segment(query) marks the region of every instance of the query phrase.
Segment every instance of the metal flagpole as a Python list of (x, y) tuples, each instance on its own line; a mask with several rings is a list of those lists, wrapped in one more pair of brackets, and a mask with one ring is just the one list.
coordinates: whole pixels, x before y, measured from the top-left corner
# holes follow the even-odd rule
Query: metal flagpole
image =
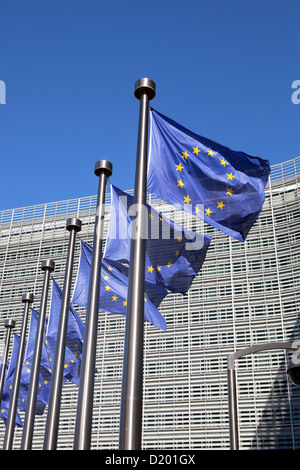
[(228, 385), (228, 396), (229, 418), (230, 440), (230, 450), (239, 450), (238, 425), (237, 399), (236, 392), (236, 372), (234, 367), (228, 367), (227, 373)]
[(56, 344), (53, 375), (52, 376), (48, 410), (46, 427), (44, 441), (44, 450), (55, 450), (57, 445), (60, 409), (64, 367), (64, 362), (67, 336), (68, 322), (70, 306), (70, 298), (75, 247), (76, 237), (76, 233), (81, 230), (81, 220), (76, 218), (72, 218), (67, 220), (66, 228), (70, 233), (67, 259), (65, 272), (63, 292), (58, 330)]
[(16, 366), (14, 374), (14, 378), (12, 391), (10, 399), (10, 403), (6, 428), (5, 436), (3, 446), (3, 450), (10, 450), (12, 449), (17, 408), (18, 402), (20, 383), (24, 354), (28, 319), (29, 309), (29, 305), (33, 302), (34, 298), (33, 293), (27, 293), (22, 296), (22, 302), (25, 304), (24, 307), (23, 319), (22, 324)]
[(9, 347), (11, 332), (11, 331), (15, 326), (15, 321), (11, 319), (5, 321), (5, 328), (7, 328), (5, 344), (3, 354), (1, 369), (0, 376), (0, 407), (1, 405), (2, 395), (3, 391), (7, 362)]
[(104, 159), (96, 163), (94, 172), (99, 178), (96, 215), (95, 220), (93, 248), (87, 309), (86, 314), (85, 331), (82, 356), (76, 420), (74, 440), (74, 450), (86, 450), (90, 449), (92, 422), (95, 366), (96, 358), (96, 350), (98, 319), (102, 255), (102, 248), (104, 221), (106, 188), (107, 179), (112, 173), (112, 164)]
[(128, 298), (124, 350), (122, 387), (120, 419), (119, 449), (124, 450), (139, 450), (141, 446), (143, 376), (143, 347), (144, 325), (144, 293), (145, 271), (145, 228), (146, 224), (145, 213), (147, 190), (147, 164), (148, 130), (149, 100), (155, 97), (155, 83), (146, 77), (137, 81), (135, 85), (135, 97), (140, 100), (140, 107), (136, 165), (134, 202), (136, 209), (136, 216), (132, 231), (130, 266), (128, 290)]
[(32, 366), (28, 395), (25, 414), (25, 418), (21, 446), (21, 450), (29, 450), (31, 449), (35, 416), (39, 378), (40, 366), (43, 344), (46, 313), (47, 302), (50, 274), (54, 269), (55, 265), (54, 260), (48, 259), (42, 262), (41, 268), (44, 272), (44, 279), (42, 295), (40, 304), (39, 319)]

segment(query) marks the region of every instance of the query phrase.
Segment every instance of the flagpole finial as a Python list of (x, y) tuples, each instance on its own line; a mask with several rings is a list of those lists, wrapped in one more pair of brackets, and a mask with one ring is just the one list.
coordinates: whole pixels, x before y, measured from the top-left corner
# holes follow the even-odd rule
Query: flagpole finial
[(43, 270), (47, 270), (47, 268), (50, 272), (53, 271), (54, 271), (55, 265), (54, 261), (51, 259), (47, 259), (43, 261), (42, 262), (41, 269)]
[(15, 321), (13, 319), (9, 319), (5, 321), (5, 327), (7, 328), (11, 328), (11, 329), (15, 328)]
[(138, 80), (137, 80), (135, 84), (134, 94), (137, 99), (140, 99), (142, 94), (146, 93), (148, 95), (149, 99), (150, 100), (151, 100), (155, 97), (156, 93), (156, 87), (155, 82), (148, 78), (143, 78)]
[(25, 302), (23, 303), (27, 302), (32, 303), (34, 299), (34, 295), (31, 293), (26, 293), (24, 294), (23, 294), (22, 298), (22, 302)]
[(66, 228), (69, 232), (71, 229), (75, 229), (76, 233), (77, 232), (81, 231), (82, 223), (80, 219), (76, 218), (69, 218), (67, 221)]
[(105, 160), (99, 160), (101, 161), (97, 161), (95, 165), (94, 173), (98, 176), (100, 175), (100, 173), (104, 171), (106, 177), (110, 177), (112, 174), (112, 165), (109, 161)]

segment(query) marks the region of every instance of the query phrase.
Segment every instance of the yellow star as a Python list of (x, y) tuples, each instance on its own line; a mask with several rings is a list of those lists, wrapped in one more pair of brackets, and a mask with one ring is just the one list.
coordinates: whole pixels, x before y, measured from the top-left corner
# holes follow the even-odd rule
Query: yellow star
[(110, 286), (106, 285), (108, 286), (105, 286), (105, 291), (109, 291), (110, 290)]
[(221, 202), (217, 202), (218, 206), (216, 207), (219, 208), (222, 210), (225, 205), (222, 200)]
[(178, 184), (177, 183), (177, 187), (180, 186), (182, 188), (185, 184), (181, 181), (183, 180), (177, 180)]
[(183, 165), (182, 167), (181, 163), (178, 165), (175, 164), (176, 168), (176, 171), (180, 171), (181, 172), (183, 168)]
[(189, 156), (187, 152), (181, 152), (182, 154), (182, 158), (185, 158), (187, 160), (188, 155)]
[(209, 208), (204, 210), (206, 211), (205, 212), (207, 216), (211, 216), (210, 215), (212, 212)]
[(229, 174), (227, 174), (229, 180), (230, 178), (231, 182), (235, 176), (231, 174), (233, 173), (232, 172)]
[(232, 196), (233, 189), (232, 188), (228, 188), (230, 189), (227, 189), (226, 195), (228, 195)]
[(112, 301), (117, 301), (117, 297), (118, 298), (115, 294), (112, 298)]
[(145, 297), (144, 296), (144, 301), (147, 302), (147, 298)]
[(226, 162), (224, 158), (222, 158), (221, 160), (220, 158), (220, 163), (221, 161), (220, 165), (223, 165), (225, 167)]
[(182, 238), (178, 237), (180, 238), (177, 238), (177, 241), (180, 242), (182, 241)]
[(151, 220), (154, 219), (154, 215), (150, 213), (149, 216), (149, 217)]
[(208, 151), (208, 155), (211, 155), (213, 158), (214, 154), (213, 151), (211, 149)]
[(109, 266), (108, 269), (108, 270), (112, 271), (113, 269), (113, 268)]
[(195, 213), (198, 214), (200, 213), (200, 208), (197, 206), (195, 206)]
[(184, 203), (190, 204), (188, 203), (192, 200), (189, 198), (189, 194), (188, 196), (184, 197)]
[(108, 280), (109, 278), (106, 274), (104, 277), (104, 280)]
[(151, 272), (152, 273), (154, 269), (153, 266), (148, 266), (148, 272)]
[(180, 252), (180, 250), (176, 250), (175, 255), (178, 256)]
[(198, 156), (198, 153), (202, 150), (198, 149), (198, 145), (195, 149), (193, 146), (193, 153), (196, 153)]
[(169, 267), (173, 264), (170, 262), (172, 261), (168, 262), (167, 267)]
[(161, 271), (161, 266), (158, 266), (157, 269), (159, 271)]
[(68, 368), (68, 364), (65, 364), (64, 367), (66, 370)]
[(127, 300), (126, 300), (124, 301), (123, 302), (123, 306), (127, 306)]

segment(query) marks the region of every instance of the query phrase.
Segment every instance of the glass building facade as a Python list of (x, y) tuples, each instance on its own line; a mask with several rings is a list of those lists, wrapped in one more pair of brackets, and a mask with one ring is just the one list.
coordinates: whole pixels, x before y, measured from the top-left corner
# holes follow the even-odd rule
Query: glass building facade
[[(144, 449), (229, 449), (228, 401), (227, 396), (227, 355), (235, 351), (259, 343), (299, 340), (300, 286), (300, 157), (274, 166), (266, 190), (266, 199), (261, 214), (244, 243), (235, 240), (207, 225), (188, 213), (184, 214), (162, 202), (151, 198), (149, 202), (169, 217), (189, 229), (201, 231), (213, 237), (202, 269), (186, 295), (170, 294), (162, 302), (160, 310), (168, 323), (165, 333), (146, 323), (145, 328), (144, 392), (142, 445)], [(22, 293), (33, 292), (35, 297), (33, 308), (38, 311), (43, 282), (42, 259), (52, 258), (56, 265), (53, 276), (62, 288), (69, 236), (65, 226), (68, 217), (79, 217), (82, 221), (82, 231), (78, 234), (73, 281), (74, 286), (79, 259), (81, 239), (92, 245), (96, 196), (45, 204), (0, 212), (0, 339), (3, 345), (5, 334), (4, 322), (8, 317), (16, 320), (16, 333), (20, 333), (23, 310)], [(300, 391), (287, 379), (286, 370), (292, 351), (272, 350), (241, 358), (236, 363), (240, 449), (300, 449)], [(125, 316), (101, 312), (99, 316), (92, 444), (93, 449), (118, 449), (119, 420)], [(76, 412), (78, 387), (68, 382), (63, 388), (58, 449), (72, 449)], [(43, 445), (47, 407), (43, 416), (36, 416), (33, 449), (41, 449)], [(22, 428), (15, 428), (14, 449), (20, 448)], [(105, 235), (109, 224), (110, 198), (108, 193), (105, 221)], [(2, 446), (5, 429), (4, 422), (0, 420), (0, 446)], [(74, 306), (84, 321), (85, 309)]]

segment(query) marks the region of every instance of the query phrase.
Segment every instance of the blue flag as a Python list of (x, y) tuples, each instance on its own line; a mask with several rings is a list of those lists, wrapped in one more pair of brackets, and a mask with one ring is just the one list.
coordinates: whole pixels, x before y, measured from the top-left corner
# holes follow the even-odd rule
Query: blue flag
[[(67, 336), (64, 365), (64, 382), (68, 380), (78, 385), (80, 380), (80, 367), (84, 334), (84, 325), (80, 317), (70, 303), (68, 321)], [(58, 330), (62, 297), (62, 290), (54, 279), (52, 279), (52, 291), (49, 317), (46, 335), (47, 349), (52, 361), (55, 356), (56, 342)]]
[[(158, 212), (148, 204), (145, 208), (145, 216), (146, 224), (144, 236), (146, 240), (145, 269), (145, 283), (159, 285), (172, 292), (186, 294), (194, 278), (198, 273), (204, 261), (211, 238), (202, 234), (185, 229)], [(134, 220), (135, 216), (132, 196), (111, 185), (111, 217), (104, 255), (107, 260), (130, 264), (131, 226)], [(124, 268), (127, 275), (128, 268)]]
[[(32, 309), (29, 331), (22, 370), (18, 405), (19, 409), (25, 411), (26, 407), (27, 396), (29, 387), (35, 347), (36, 337), (38, 326), (39, 313)], [(49, 400), (52, 372), (52, 363), (47, 350), (46, 338), (44, 336), (39, 375), (39, 380), (37, 396), (36, 414), (42, 415)]]
[[(31, 313), (31, 317), (29, 330), (26, 348), (24, 356), (24, 360), (23, 364), (21, 380), (24, 384), (29, 385), (30, 383), (30, 379), (31, 369), (33, 361), (38, 324), (39, 316), (38, 312), (32, 309)], [(47, 352), (47, 348), (44, 337), (41, 359), (40, 368), (40, 372), (43, 368), (46, 371), (51, 373), (52, 366)]]
[[(1, 403), (0, 413), (0, 417), (6, 422), (8, 418), (10, 399), (11, 394), (13, 385), (15, 368), (17, 359), (20, 340), (20, 337), (14, 333), (14, 338), (12, 351), (10, 361), (9, 360), (7, 371), (5, 377), (2, 396)], [(17, 410), (16, 417), (16, 425), (22, 427), (23, 425), (22, 421)]]
[(164, 201), (189, 212), (199, 217), (207, 223), (238, 240), (244, 241), (249, 231), (257, 219), (262, 208), (265, 197), (265, 188), (270, 171), (269, 162), (260, 158), (250, 156), (242, 152), (232, 150), (194, 133), (151, 108), (150, 148), (148, 170), (148, 190)]
[[(124, 273), (123, 266), (117, 263), (112, 264), (107, 259), (102, 259), (99, 306), (102, 311), (106, 311), (110, 313), (122, 314), (126, 314), (127, 310), (128, 277)], [(72, 302), (83, 307), (87, 307), (90, 273), (92, 254), (92, 248), (86, 243), (81, 240), (81, 251), (80, 262), (76, 282), (72, 299)], [(151, 323), (158, 328), (166, 330), (166, 322), (156, 307), (158, 307), (151, 300), (151, 295), (155, 303), (159, 303), (166, 294), (166, 290), (150, 286), (149, 290), (145, 289), (145, 311), (144, 309), (145, 320)]]
[[(62, 290), (53, 277), (52, 282), (52, 290), (50, 307), (50, 311), (47, 329), (47, 336), (57, 336), (59, 321), (62, 298)], [(73, 339), (82, 342), (84, 337), (84, 325), (80, 317), (70, 303), (69, 312), (68, 325), (67, 334), (67, 338)]]

